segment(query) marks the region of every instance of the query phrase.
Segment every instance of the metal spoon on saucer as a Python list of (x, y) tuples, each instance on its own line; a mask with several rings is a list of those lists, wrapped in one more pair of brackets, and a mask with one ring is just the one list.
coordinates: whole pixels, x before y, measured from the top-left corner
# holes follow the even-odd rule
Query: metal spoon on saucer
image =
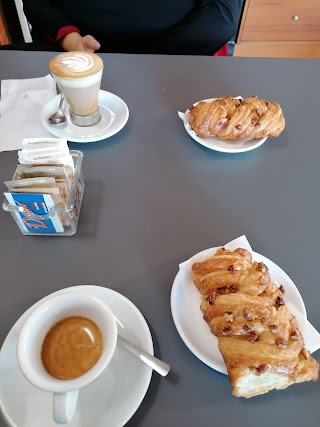
[(66, 117), (62, 109), (62, 105), (64, 100), (64, 97), (61, 93), (61, 96), (58, 108), (56, 112), (51, 115), (48, 119), (48, 120), (50, 124), (55, 126), (63, 124), (66, 120)]
[(158, 373), (164, 377), (169, 373), (171, 366), (155, 357), (150, 354), (123, 337), (118, 333), (118, 342), (129, 351), (139, 358), (145, 363)]

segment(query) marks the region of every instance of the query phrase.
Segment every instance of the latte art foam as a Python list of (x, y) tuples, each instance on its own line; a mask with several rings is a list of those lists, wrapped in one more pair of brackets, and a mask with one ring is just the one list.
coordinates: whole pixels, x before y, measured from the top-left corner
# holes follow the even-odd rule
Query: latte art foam
[(97, 73), (103, 69), (103, 63), (101, 58), (97, 55), (93, 53), (89, 52), (77, 51), (67, 52), (60, 54), (53, 58), (51, 60), (49, 64), (50, 71), (55, 75), (65, 78), (77, 78), (88, 77), (93, 75)]
[(83, 54), (75, 54), (75, 55), (67, 57), (63, 59), (62, 58), (61, 64), (65, 65), (66, 69), (71, 72), (77, 72), (75, 73), (86, 71), (90, 69), (94, 66), (94, 62), (92, 58), (87, 55)]

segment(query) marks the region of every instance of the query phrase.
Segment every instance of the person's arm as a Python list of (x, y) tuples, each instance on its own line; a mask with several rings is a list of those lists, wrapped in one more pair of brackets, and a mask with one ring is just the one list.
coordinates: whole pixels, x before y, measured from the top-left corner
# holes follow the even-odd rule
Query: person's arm
[(66, 35), (59, 40), (60, 44), (62, 48), (66, 51), (88, 51), (93, 52), (100, 48), (100, 44), (93, 36), (89, 35), (82, 36), (76, 32), (71, 32)]
[(170, 30), (160, 39), (153, 46), (159, 53), (195, 55), (212, 55), (231, 39), (236, 33), (238, 28), (242, 7), (243, 0), (203, 0), (199, 2), (199, 6), (196, 10), (177, 26)]
[(24, 0), (24, 12), (34, 31), (39, 37), (49, 39), (53, 42), (58, 42), (65, 51), (80, 50), (94, 51), (100, 48), (100, 43), (91, 36), (89, 35), (82, 36), (79, 29), (54, 7), (54, 2), (47, 0)]

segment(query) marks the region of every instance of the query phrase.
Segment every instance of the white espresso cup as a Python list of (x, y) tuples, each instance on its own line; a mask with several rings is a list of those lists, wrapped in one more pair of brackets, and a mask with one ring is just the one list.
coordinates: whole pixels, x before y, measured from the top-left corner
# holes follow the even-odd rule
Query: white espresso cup
[(72, 51), (62, 53), (51, 59), (49, 63), (49, 68), (54, 78), (65, 98), (69, 108), (70, 118), (73, 123), (80, 126), (90, 126), (98, 123), (101, 119), (98, 102), (100, 88), (103, 71), (103, 61), (97, 54), (83, 51)]
[[(17, 354), (18, 362), (22, 372), (28, 381), (35, 386), (45, 391), (53, 393), (53, 417), (56, 422), (62, 424), (69, 423), (75, 415), (79, 390), (95, 380), (105, 370), (112, 358), (115, 350), (117, 339), (117, 327), (115, 318), (109, 307), (101, 300), (83, 292), (67, 292), (50, 297), (36, 307), (27, 318), (20, 332), (17, 345)], [(95, 323), (102, 335), (102, 352), (96, 363), (84, 374), (73, 379), (59, 379), (49, 374), (43, 365), (41, 356), (43, 341), (52, 327), (63, 319), (74, 316), (88, 318)]]

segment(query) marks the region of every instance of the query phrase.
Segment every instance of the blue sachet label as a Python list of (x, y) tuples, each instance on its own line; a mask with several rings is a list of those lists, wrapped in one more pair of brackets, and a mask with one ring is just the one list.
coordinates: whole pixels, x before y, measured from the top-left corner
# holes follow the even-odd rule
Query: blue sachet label
[[(40, 216), (47, 215), (54, 204), (52, 196), (45, 194), (7, 193), (3, 193), (11, 205), (21, 206), (26, 211)], [(48, 219), (34, 218), (29, 217), (23, 212), (16, 212), (15, 216), (26, 232), (35, 233), (59, 233), (64, 231), (61, 221), (56, 213)]]

